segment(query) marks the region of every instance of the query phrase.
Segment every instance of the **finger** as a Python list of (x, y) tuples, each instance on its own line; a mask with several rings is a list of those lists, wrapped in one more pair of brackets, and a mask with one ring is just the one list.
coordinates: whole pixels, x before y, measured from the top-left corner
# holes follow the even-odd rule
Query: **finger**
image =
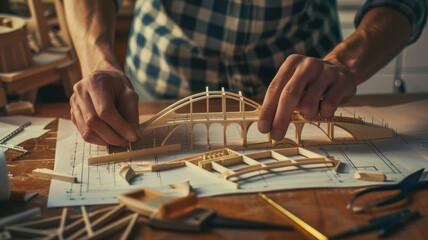
[(320, 108), (320, 100), (325, 92), (333, 82), (337, 81), (338, 73), (333, 70), (330, 66), (325, 67), (320, 76), (315, 78), (315, 80), (309, 83), (306, 90), (303, 94), (302, 98), (299, 104), (299, 109), (302, 115), (308, 118), (312, 118), (317, 116)]
[(134, 91), (130, 89), (126, 90), (128, 91), (123, 92), (123, 94), (119, 95), (118, 100), (118, 107), (120, 114), (123, 118), (126, 121), (132, 125), (137, 126), (138, 126), (139, 122), (139, 112), (138, 103), (139, 99), (138, 94)]
[(320, 117), (325, 118), (332, 118), (340, 103), (344, 97), (344, 93), (343, 88), (339, 85), (335, 85), (330, 89), (328, 89), (324, 97), (322, 102), (320, 104)]
[(117, 134), (112, 128), (99, 118), (94, 108), (94, 103), (96, 106), (96, 101), (93, 101), (87, 92), (77, 91), (77, 97), (75, 98), (81, 112), (82, 118), (86, 127), (97, 134), (99, 136), (107, 143), (111, 145), (124, 146), (128, 145), (128, 142)]
[[(136, 142), (137, 136), (134, 130), (131, 126), (129, 122), (124, 119), (116, 108), (116, 105), (110, 91), (97, 91), (95, 92), (91, 91), (91, 98), (94, 104), (95, 111), (97, 115), (102, 121), (106, 123), (118, 134), (125, 139), (130, 142)], [(119, 99), (122, 99), (118, 102), (118, 106), (121, 110), (125, 107), (126, 103), (130, 104), (131, 106), (125, 109), (131, 109), (135, 112), (130, 116), (130, 110), (125, 110), (127, 118), (129, 117), (132, 123), (138, 123), (138, 100), (135, 100), (135, 97), (128, 94), (123, 94), (127, 97), (130, 96), (130, 100), (125, 100), (123, 96), (119, 95)]]
[(284, 88), (293, 74), (295, 70), (295, 63), (300, 60), (301, 56), (292, 55), (288, 58), (280, 68), (278, 72), (270, 84), (265, 96), (262, 107), (261, 112), (259, 117), (258, 128), (261, 133), (266, 133), (271, 131), (273, 119), (274, 119), (281, 93)]
[(87, 128), (85, 124), (80, 110), (77, 105), (73, 104), (71, 104), (71, 118), (73, 122), (74, 122), (80, 133), (83, 139), (88, 142), (96, 144), (106, 146), (104, 145), (108, 145), (104, 140), (95, 133), (88, 128)]
[(316, 76), (316, 72), (308, 70), (308, 65), (303, 66), (298, 67), (288, 83), (284, 88), (281, 94), (279, 101), (278, 107), (276, 111), (272, 126), (271, 136), (274, 140), (278, 141), (284, 138), (284, 136), (287, 130), (292, 117), (292, 115), (296, 107), (299, 102), (303, 92), (306, 87), (307, 83), (312, 80)]

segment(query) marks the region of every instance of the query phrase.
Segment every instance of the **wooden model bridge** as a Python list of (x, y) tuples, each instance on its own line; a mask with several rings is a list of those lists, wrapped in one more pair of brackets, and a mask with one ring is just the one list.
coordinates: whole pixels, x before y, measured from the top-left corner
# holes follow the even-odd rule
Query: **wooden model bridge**
[[(372, 139), (392, 138), (395, 134), (394, 130), (390, 129), (386, 127), (368, 123), (359, 118), (353, 118), (337, 116), (328, 119), (324, 118), (305, 118), (297, 112), (294, 112), (291, 122), (295, 127), (295, 140), (285, 138), (279, 142), (273, 142), (268, 133), (268, 141), (260, 142), (248, 142), (248, 132), (250, 127), (254, 122), (258, 122), (261, 109), (261, 105), (254, 101), (245, 97), (239, 92), (238, 94), (224, 91), (208, 91), (208, 87), (206, 92), (195, 94), (178, 101), (171, 105), (140, 125), (140, 132), (147, 131), (153, 131), (153, 146), (149, 147), (136, 144), (131, 145), (127, 148), (109, 147), (108, 151), (110, 155), (87, 158), (89, 164), (97, 164), (109, 162), (126, 161), (156, 154), (177, 151), (181, 151), (181, 144), (165, 144), (171, 135), (179, 128), (187, 125), (190, 131), (190, 148), (193, 149), (194, 141), (193, 130), (195, 125), (200, 124), (204, 124), (207, 128), (207, 142), (208, 148), (212, 148), (231, 147), (236, 148), (294, 146), (349, 143)], [(328, 137), (327, 142), (319, 139), (308, 139), (302, 140), (302, 132), (305, 124), (310, 124), (315, 126)], [(209, 129), (211, 124), (221, 124), (223, 127), (223, 143), (220, 147), (210, 143), (210, 138)], [(226, 128), (231, 124), (239, 124), (241, 132), (241, 142), (239, 146), (227, 142)], [(167, 133), (163, 138), (160, 144), (156, 143), (156, 129), (168, 127)], [(336, 138), (334, 131), (335, 127), (341, 128), (351, 136), (347, 138)], [(327, 127), (323, 129), (321, 123), (326, 123)], [(228, 104), (234, 101), (238, 102), (238, 106), (235, 104)], [(200, 111), (202, 105), (204, 105), (204, 111)]]
[[(171, 135), (180, 127), (187, 125), (190, 131), (190, 145), (193, 149), (193, 129), (196, 124), (204, 124), (207, 128), (207, 143), (210, 147), (209, 129), (211, 124), (218, 123), (223, 125), (223, 145), (227, 147), (226, 130), (228, 125), (235, 123), (240, 126), (241, 132), (242, 146), (247, 148), (248, 140), (248, 130), (253, 123), (258, 121), (261, 109), (261, 105), (254, 101), (239, 94), (223, 91), (208, 91), (208, 87), (206, 92), (195, 94), (178, 101), (163, 110), (144, 123), (140, 124), (140, 130), (154, 130), (163, 127), (168, 127), (169, 130), (160, 145), (164, 146)], [(335, 139), (334, 127), (338, 127), (349, 133), (351, 138), (347, 140), (361, 140), (390, 138), (395, 135), (393, 130), (385, 127), (364, 122), (362, 119), (356, 118), (334, 116), (333, 118), (306, 118), (297, 112), (294, 112), (291, 123), (295, 125), (295, 145), (302, 145), (302, 132), (305, 124), (311, 124), (316, 126), (327, 135), (328, 139), (333, 142), (337, 140), (343, 141), (343, 139)], [(227, 111), (227, 101), (236, 101), (239, 105), (238, 111)], [(194, 111), (194, 105), (199, 102), (206, 103), (206, 112), (198, 112)], [(220, 101), (221, 107), (221, 111), (212, 112), (210, 104), (215, 100)], [(320, 127), (321, 123), (327, 123), (327, 129), (325, 130)], [(272, 142), (270, 135), (268, 135), (269, 141)]]

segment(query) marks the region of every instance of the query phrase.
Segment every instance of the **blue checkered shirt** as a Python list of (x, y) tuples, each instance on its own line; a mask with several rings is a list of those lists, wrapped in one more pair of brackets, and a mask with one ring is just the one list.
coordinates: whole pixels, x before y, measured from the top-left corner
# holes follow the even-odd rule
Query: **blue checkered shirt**
[[(296, 53), (321, 58), (334, 48), (342, 39), (339, 24), (336, 0), (264, 0), (138, 0), (136, 4), (133, 23), (130, 31), (125, 70), (142, 100), (185, 97), (194, 93), (204, 91), (206, 86), (213, 91), (222, 87), (233, 92), (242, 91), (244, 95), (250, 97), (264, 92), (288, 55)], [(375, 7), (383, 6), (392, 7), (407, 16), (413, 28), (411, 42), (415, 41), (422, 31), (426, 18), (425, 0), (368, 0), (357, 13), (354, 24), (358, 25), (366, 12)]]

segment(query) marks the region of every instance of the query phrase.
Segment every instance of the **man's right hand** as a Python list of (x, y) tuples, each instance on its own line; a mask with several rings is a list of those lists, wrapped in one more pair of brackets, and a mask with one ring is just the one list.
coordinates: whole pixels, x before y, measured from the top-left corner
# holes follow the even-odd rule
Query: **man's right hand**
[(86, 76), (74, 86), (74, 93), (70, 99), (71, 111), (71, 119), (78, 129), (85, 141), (101, 145), (119, 145), (124, 146), (129, 144), (127, 143), (136, 141), (137, 137), (134, 127), (138, 125), (139, 118), (138, 113), (138, 94), (134, 91), (131, 83), (124, 73), (116, 70), (110, 71), (96, 71)]

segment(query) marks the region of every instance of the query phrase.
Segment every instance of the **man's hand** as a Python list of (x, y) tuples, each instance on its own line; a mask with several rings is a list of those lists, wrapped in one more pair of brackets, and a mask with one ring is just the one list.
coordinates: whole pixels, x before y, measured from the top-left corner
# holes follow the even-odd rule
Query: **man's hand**
[(101, 145), (128, 145), (128, 141), (132, 142), (136, 141), (137, 137), (132, 125), (138, 125), (139, 118), (138, 115), (138, 96), (128, 78), (121, 71), (95, 71), (84, 78), (74, 86), (74, 93), (70, 99), (71, 111), (71, 118), (81, 134), (84, 140)]
[(302, 115), (309, 118), (315, 117), (319, 114), (322, 117), (328, 118), (333, 116), (339, 104), (344, 101), (348, 100), (356, 94), (356, 84), (350, 73), (344, 66), (319, 59), (294, 54), (289, 56), (280, 68), (277, 74), (271, 83), (267, 91), (263, 104), (259, 121), (258, 128), (260, 132), (265, 133), (271, 132), (271, 138), (278, 141), (283, 139), (291, 120), (292, 114), (295, 109), (299, 109)]
[(397, 10), (386, 7), (375, 7), (366, 13), (356, 30), (353, 34), (335, 47), (323, 60), (297, 55), (290, 55), (282, 65), (269, 87), (264, 100), (258, 126), (260, 132), (265, 133), (270, 132), (273, 140), (282, 140), (288, 128), (293, 112), (296, 108), (306, 117), (316, 117), (319, 113), (321, 117), (332, 117), (339, 104), (348, 100), (356, 94), (356, 86), (365, 81), (385, 65), (408, 43), (412, 30), (410, 23), (406, 16)]

